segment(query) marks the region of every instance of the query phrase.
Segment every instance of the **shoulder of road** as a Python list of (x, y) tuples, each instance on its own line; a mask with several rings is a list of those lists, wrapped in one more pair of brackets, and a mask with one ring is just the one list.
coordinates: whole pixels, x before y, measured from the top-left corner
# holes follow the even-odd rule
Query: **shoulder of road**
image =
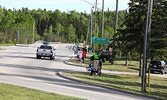
[[(125, 74), (134, 75), (138, 75), (138, 73), (130, 72), (124, 72), (114, 71), (102, 70), (103, 73), (107, 73), (118, 74)], [(70, 60), (64, 61), (64, 63), (70, 65), (80, 67), (86, 67), (84, 68), (89, 67), (84, 64), (76, 63), (75, 63), (71, 61), (75, 58), (71, 58)]]
[[(147, 95), (136, 93), (131, 92), (123, 90), (109, 86), (98, 84), (90, 82), (85, 81), (79, 78), (78, 78), (71, 76), (63, 74), (63, 72), (60, 72), (56, 74), (60, 75), (59, 76), (67, 79), (81, 83), (82, 83), (86, 84), (100, 87), (108, 89), (111, 89), (116, 91), (130, 94), (144, 97), (156, 100), (165, 100), (167, 99), (163, 99), (161, 98), (155, 97), (148, 95)], [(71, 60), (74, 58), (72, 58), (69, 60), (63, 62), (66, 64), (79, 67), (85, 67), (85, 68), (89, 66), (83, 65), (85, 64), (73, 63)], [(122, 72), (114, 71), (102, 70), (103, 73), (107, 73), (118, 74), (133, 74), (138, 75), (138, 73), (128, 72)]]

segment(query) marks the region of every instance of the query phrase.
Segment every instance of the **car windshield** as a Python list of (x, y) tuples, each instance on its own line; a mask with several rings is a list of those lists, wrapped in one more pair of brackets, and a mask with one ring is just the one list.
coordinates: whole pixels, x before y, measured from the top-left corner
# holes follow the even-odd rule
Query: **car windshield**
[(151, 64), (156, 65), (161, 65), (161, 62), (157, 61), (152, 61)]
[(40, 46), (40, 49), (52, 49), (52, 47), (50, 46), (42, 46), (44, 45)]

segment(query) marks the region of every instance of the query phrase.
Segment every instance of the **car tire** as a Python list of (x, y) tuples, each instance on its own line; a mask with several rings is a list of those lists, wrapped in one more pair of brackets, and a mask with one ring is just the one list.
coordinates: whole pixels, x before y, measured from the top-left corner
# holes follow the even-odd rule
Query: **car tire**
[(91, 56), (90, 60), (93, 61), (94, 61), (94, 56)]
[(36, 58), (39, 59), (42, 57), (38, 55), (37, 54)]
[(39, 57), (40, 56), (36, 55), (36, 58), (39, 59)]
[(150, 71), (150, 73), (154, 73), (154, 71)]
[(53, 59), (51, 55), (50, 58), (51, 61)]
[(106, 59), (104, 58), (103, 57), (102, 62), (105, 63)]
[(163, 70), (162, 69), (161, 74), (164, 74), (166, 72)]
[(52, 56), (52, 59), (55, 59), (55, 56)]

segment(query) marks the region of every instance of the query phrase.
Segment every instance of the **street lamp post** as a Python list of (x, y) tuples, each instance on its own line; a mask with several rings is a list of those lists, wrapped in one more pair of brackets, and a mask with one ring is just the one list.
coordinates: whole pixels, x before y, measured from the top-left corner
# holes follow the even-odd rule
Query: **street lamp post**
[(34, 36), (35, 26), (35, 22), (34, 20), (33, 27), (33, 32), (32, 43), (34, 43)]
[[(96, 0), (96, 3), (95, 3), (95, 15), (94, 18), (95, 18), (95, 24), (94, 24), (94, 38), (96, 34), (96, 15), (97, 15), (97, 9), (99, 9), (103, 11), (103, 18), (102, 19), (103, 19), (103, 22), (102, 23), (103, 23), (103, 27), (104, 27), (104, 0), (103, 0), (103, 3), (102, 6), (103, 6), (102, 9), (101, 9), (97, 7), (97, 0)], [(92, 13), (93, 12), (91, 8), (91, 46), (92, 46), (92, 17), (93, 17), (92, 15)], [(89, 3), (90, 5), (94, 6), (94, 4), (91, 3), (89, 1), (86, 1), (86, 0), (80, 0)], [(95, 43), (93, 43), (93, 51), (95, 53)], [(103, 37), (103, 32), (102, 32), (102, 37)], [(103, 29), (102, 30), (103, 31)], [(103, 10), (102, 9), (103, 9)]]
[(91, 7), (91, 18), (90, 23), (91, 27), (90, 25), (91, 30), (90, 28), (91, 33), (90, 31), (91, 34), (90, 37), (91, 37), (91, 41), (90, 42), (92, 48), (92, 15), (93, 11)]
[(89, 28), (89, 24), (87, 25), (88, 27), (86, 40), (86, 46), (88, 44), (88, 40)]
[[(94, 31), (94, 36), (95, 38), (96, 30), (96, 20), (97, 10), (96, 12), (97, 8), (97, 0), (96, 0), (95, 9), (95, 18)], [(95, 53), (95, 42), (93, 45), (93, 53)]]
[[(101, 32), (101, 38), (103, 38), (103, 34), (104, 24), (104, 0), (102, 2), (102, 25), (101, 29), (102, 27)], [(102, 43), (101, 46), (102, 48)]]
[(112, 51), (111, 64), (115, 63), (114, 62), (115, 55), (115, 51), (116, 37), (117, 28), (118, 16), (118, 0), (116, 0), (116, 10), (115, 21), (114, 34), (112, 46)]

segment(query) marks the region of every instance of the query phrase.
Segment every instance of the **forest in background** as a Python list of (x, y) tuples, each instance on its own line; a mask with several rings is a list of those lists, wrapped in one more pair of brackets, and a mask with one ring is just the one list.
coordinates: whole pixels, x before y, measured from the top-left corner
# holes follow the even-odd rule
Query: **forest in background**
[[(33, 33), (33, 26), (35, 21), (35, 37), (34, 35), (35, 40), (40, 40), (49, 41), (49, 37), (53, 38), (51, 41), (67, 42), (74, 43), (82, 42), (86, 40), (86, 38), (88, 27), (87, 25), (90, 25), (90, 14), (84, 13), (80, 13), (75, 11), (63, 12), (57, 9), (58, 10), (52, 11), (48, 11), (45, 9), (41, 9), (39, 8), (38, 10), (32, 9), (34, 10), (29, 10), (28, 8), (24, 8), (17, 10), (13, 8), (14, 9), (6, 9), (1, 7), (3, 6), (0, 6), (0, 38), (0, 43), (10, 43), (15, 39), (17, 39), (17, 34), (19, 29), (19, 43), (32, 43)], [(109, 38), (107, 39), (112, 39), (113, 33), (114, 22), (115, 16), (115, 12), (113, 11), (109, 11), (109, 10), (105, 12), (105, 19), (104, 24), (105, 22), (104, 33), (104, 37)], [(101, 18), (102, 14), (99, 10), (97, 13), (96, 29), (96, 35), (97, 37), (101, 37)], [(124, 18), (127, 12), (125, 11), (119, 11), (119, 16), (122, 20)], [(94, 22), (92, 25), (92, 33), (94, 33)], [(89, 31), (89, 41), (88, 41), (90, 44), (90, 28)], [(123, 23), (120, 20), (119, 23)]]
[[(17, 38), (17, 34), (19, 29), (19, 43), (32, 43), (33, 31), (33, 24), (35, 21), (35, 37), (34, 35), (35, 41), (40, 40), (49, 41), (48, 37), (53, 37), (52, 42), (56, 41), (68, 43), (76, 43), (83, 42), (86, 38), (89, 21), (86, 20), (90, 18), (90, 14), (84, 13), (80, 13), (75, 11), (63, 12), (57, 9), (54, 11), (44, 9), (30, 10), (27, 8), (23, 8), (18, 10), (14, 9), (7, 9), (4, 7), (0, 6), (0, 43), (12, 43), (13, 40)], [(129, 9), (121, 11), (119, 11), (118, 18), (118, 24), (116, 38), (116, 48), (117, 56), (121, 50), (122, 51), (122, 55), (128, 57), (132, 57), (136, 59), (141, 59), (143, 55), (143, 50), (145, 31), (147, 8), (148, 3), (147, 0), (130, 0), (129, 5)], [(166, 29), (167, 23), (167, 0), (154, 0), (153, 7), (152, 15), (151, 22), (152, 20), (151, 28), (151, 32), (148, 36), (149, 41), (148, 52), (149, 55), (148, 58), (155, 59), (161, 59), (167, 61), (167, 27)], [(115, 22), (115, 11), (108, 11), (110, 10), (104, 12), (104, 37), (111, 41), (113, 40), (114, 26)], [(96, 37), (101, 37), (101, 22), (102, 12), (98, 10), (97, 14), (96, 29)], [(93, 28), (92, 33), (94, 33), (94, 18), (93, 21)], [(88, 39), (88, 44), (90, 43), (90, 34)], [(93, 17), (95, 14), (93, 11)]]

